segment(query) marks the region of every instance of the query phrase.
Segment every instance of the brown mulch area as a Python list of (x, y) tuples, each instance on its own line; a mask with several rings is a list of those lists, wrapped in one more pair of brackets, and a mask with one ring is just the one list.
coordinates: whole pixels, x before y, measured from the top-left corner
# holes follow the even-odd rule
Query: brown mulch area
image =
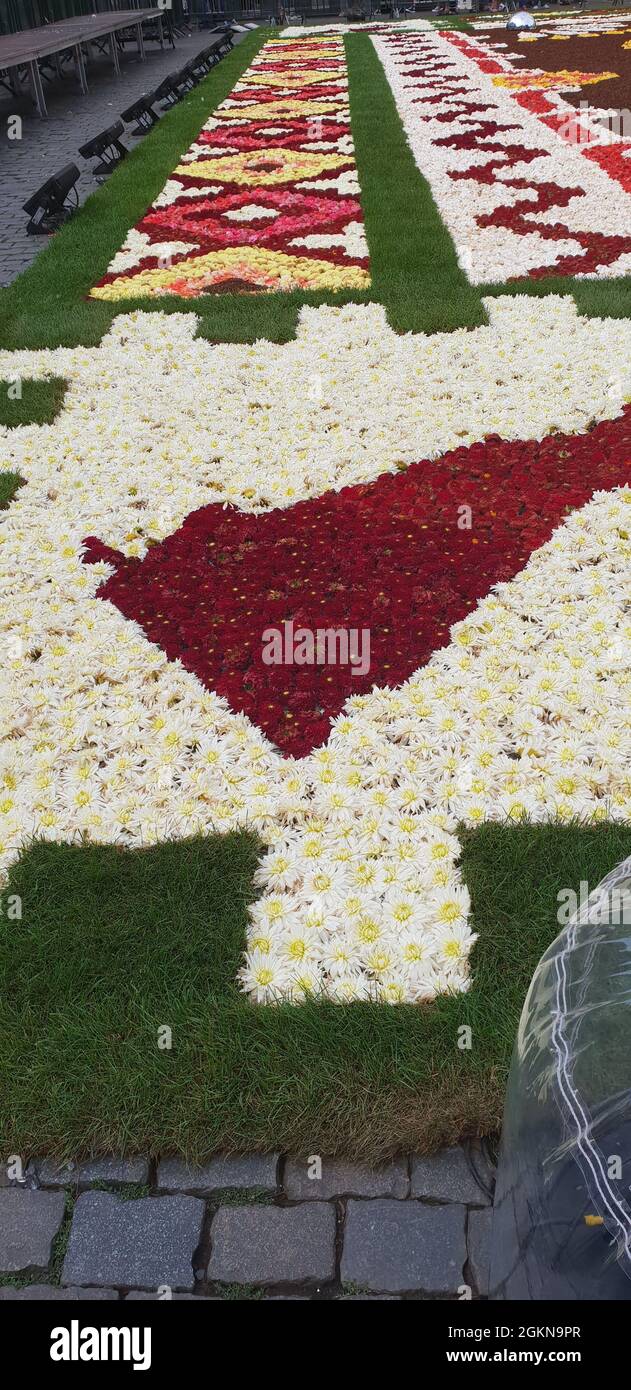
[(617, 27), (626, 32), (619, 35), (602, 34), (597, 37), (573, 37), (561, 39), (539, 38), (533, 43), (520, 42), (517, 36), (504, 28), (484, 35), (483, 45), (489, 49), (502, 46), (504, 54), (519, 54), (514, 70), (519, 71), (535, 68), (548, 72), (563, 70), (591, 73), (608, 71), (617, 73), (619, 77), (588, 85), (581, 89), (563, 93), (567, 103), (579, 109), (581, 100), (587, 100), (590, 106), (600, 109), (629, 110), (631, 123), (631, 50), (622, 46), (631, 41), (631, 14), (627, 22), (621, 21), (617, 25), (612, 16), (612, 28)]

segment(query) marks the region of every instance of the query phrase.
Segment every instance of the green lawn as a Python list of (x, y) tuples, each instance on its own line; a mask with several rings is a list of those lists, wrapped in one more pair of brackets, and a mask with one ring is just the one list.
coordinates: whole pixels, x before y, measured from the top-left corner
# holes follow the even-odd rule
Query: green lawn
[[(1, 1151), (76, 1156), (90, 1152), (177, 1152), (199, 1159), (217, 1150), (288, 1149), (377, 1160), (406, 1149), (428, 1150), (468, 1134), (486, 1134), (499, 1127), (506, 1074), (523, 999), (540, 955), (557, 933), (557, 893), (586, 879), (593, 886), (631, 850), (631, 826), (488, 826), (463, 834), (463, 872), (472, 894), (474, 929), (480, 934), (471, 959), (475, 984), (469, 993), (422, 1006), (336, 1005), (316, 1002), (264, 1008), (250, 1004), (235, 986), (258, 847), (249, 834), (192, 840), (134, 852), (113, 848), (35, 844), (12, 869), (0, 921), (0, 1033)], [(22, 898), (22, 920), (10, 918), (7, 900), (16, 893)], [(457, 1042), (463, 1024), (472, 1028), (472, 1049), (461, 1051)], [(172, 1031), (171, 1050), (158, 1046), (165, 1026)]]
[(385, 304), (391, 325), (399, 332), (437, 332), (462, 327), (475, 327), (488, 321), (478, 288), (471, 286), (457, 259), (454, 243), (438, 212), (429, 185), (418, 170), (403, 131), (391, 90), (372, 42), (367, 35), (355, 34), (346, 36), (346, 45), (352, 126), (371, 266), (372, 286), (370, 297)]
[(52, 423), (61, 409), (67, 388), (65, 380), (54, 377), (43, 380), (26, 379), (20, 382), (0, 381), (0, 427), (13, 428), (26, 424), (45, 424)]
[(25, 481), (20, 475), (14, 472), (0, 472), (0, 510), (6, 510), (18, 489)]

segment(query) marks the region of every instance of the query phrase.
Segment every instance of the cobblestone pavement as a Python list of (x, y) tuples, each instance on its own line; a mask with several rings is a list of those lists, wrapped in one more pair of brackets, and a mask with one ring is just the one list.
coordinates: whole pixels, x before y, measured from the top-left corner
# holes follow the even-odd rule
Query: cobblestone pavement
[[(49, 120), (40, 120), (28, 96), (21, 99), (11, 97), (0, 89), (0, 185), (2, 189), (2, 208), (0, 214), (0, 285), (5, 286), (32, 262), (48, 241), (48, 237), (30, 236), (26, 233), (27, 216), (23, 211), (23, 204), (49, 176), (69, 162), (75, 162), (82, 172), (77, 189), (81, 203), (99, 186), (90, 171), (98, 160), (85, 161), (78, 155), (78, 147), (115, 121), (123, 110), (144, 93), (156, 87), (166, 74), (180, 68), (209, 42), (208, 30), (187, 37), (175, 37), (175, 50), (165, 43), (164, 52), (155, 44), (146, 44), (146, 62), (141, 62), (132, 44), (120, 58), (121, 76), (115, 77), (110, 58), (98, 55), (88, 65), (89, 94), (82, 96), (78, 82), (69, 72), (62, 80), (44, 84)], [(22, 139), (9, 138), (10, 117), (16, 113), (22, 117)], [(131, 135), (131, 128), (127, 126), (123, 141), (131, 151), (139, 141)], [(237, 32), (235, 43), (243, 36)]]
[(476, 1144), (444, 1150), (431, 1158), (402, 1157), (377, 1170), (339, 1160), (273, 1155), (216, 1158), (197, 1168), (175, 1159), (102, 1160), (59, 1168), (47, 1160), (30, 1162), (19, 1182), (10, 1161), (0, 1171), (0, 1299), (219, 1299), (223, 1297), (282, 1299), (466, 1299), (486, 1296), (494, 1174), (486, 1153)]

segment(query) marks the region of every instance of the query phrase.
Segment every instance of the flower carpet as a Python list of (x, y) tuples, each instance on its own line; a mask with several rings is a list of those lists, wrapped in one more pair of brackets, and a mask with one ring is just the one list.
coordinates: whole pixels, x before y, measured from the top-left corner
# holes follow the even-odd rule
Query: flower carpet
[(340, 35), (311, 36), (304, 40), (269, 40), (214, 115), (210, 117), (149, 211), (129, 235), (92, 295), (111, 302), (135, 296), (174, 294), (187, 298), (210, 292), (263, 292), (275, 289), (355, 289), (369, 286), (368, 260), (349, 117), (344, 44)]
[[(474, 283), (553, 275), (620, 276), (631, 269), (631, 131), (604, 130), (598, 119), (600, 110), (630, 98), (631, 54), (624, 46), (626, 30), (623, 26), (613, 38), (603, 32), (584, 39), (568, 35), (563, 43), (542, 39), (506, 38), (506, 31), (476, 32), (475, 38), (457, 31), (388, 33), (373, 38), (388, 75), (409, 142), (458, 248), (462, 265)], [(545, 51), (544, 68), (537, 66)]]
[[(437, 30), (424, 23), (290, 33), (266, 41), (184, 154), (175, 150), (171, 174), (85, 297), (117, 309), (100, 342), (0, 351), (0, 377), (66, 381), (66, 393), (53, 422), (2, 430), (3, 468), (25, 480), (3, 518), (0, 566), (9, 656), (3, 715), (0, 851), (4, 870), (33, 838), (135, 848), (251, 828), (263, 846), (238, 976), (240, 990), (257, 1004), (318, 999), (416, 1005), (475, 989), (470, 893), (461, 873), (459, 828), (488, 821), (625, 822), (631, 819), (628, 576), (631, 549), (631, 319), (578, 311), (583, 280), (624, 285), (631, 266), (631, 142), (597, 124), (629, 78), (625, 25), (587, 40), (569, 18), (524, 42), (499, 29)], [(479, 326), (397, 333), (375, 288), (397, 232), (369, 190), (371, 169), (352, 123), (363, 96), (352, 57), (371, 48), (390, 86), (379, 110), (390, 121), (424, 197), (438, 206), (443, 241), (425, 246), (429, 266), (460, 262), (448, 293), (481, 285)], [(302, 293), (295, 334), (282, 342), (203, 335), (206, 296), (249, 297)], [(306, 638), (320, 631), (369, 633), (370, 661), (363, 667), (315, 655)], [(302, 657), (265, 662), (265, 634), (288, 626), (303, 634)]]
[[(598, 144), (598, 136), (603, 134), (602, 113), (618, 113), (627, 119), (619, 121), (619, 129), (611, 122), (611, 135), (630, 137), (631, 77), (631, 20), (622, 18), (617, 24), (609, 17), (593, 28), (593, 16), (585, 16), (580, 24), (559, 21), (541, 22), (533, 34), (505, 32), (485, 33), (484, 45), (494, 54), (504, 59), (516, 70), (534, 65), (542, 91), (549, 79), (561, 93), (562, 103), (581, 109), (581, 121), (591, 133), (590, 144)], [(559, 85), (559, 70), (577, 74), (575, 81)], [(629, 146), (623, 143), (618, 151), (622, 156)], [(582, 72), (587, 80), (579, 80)], [(590, 74), (590, 66), (597, 69)]]

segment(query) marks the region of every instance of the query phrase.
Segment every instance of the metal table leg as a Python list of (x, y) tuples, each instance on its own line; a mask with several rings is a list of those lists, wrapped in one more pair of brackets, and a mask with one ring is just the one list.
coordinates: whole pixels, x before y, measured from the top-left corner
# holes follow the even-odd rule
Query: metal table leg
[(110, 51), (116, 76), (120, 76), (120, 65), (118, 51), (115, 34), (111, 33), (109, 36), (109, 43)]
[(137, 31), (138, 53), (141, 61), (145, 61), (145, 53), (142, 23), (138, 23), (136, 27)]
[(75, 46), (74, 51), (82, 94), (88, 94), (89, 89), (87, 80), (85, 64), (81, 44)]
[(36, 106), (39, 115), (42, 119), (46, 119), (48, 115), (44, 94), (44, 91), (38, 64), (36, 60), (32, 60), (29, 65)]

